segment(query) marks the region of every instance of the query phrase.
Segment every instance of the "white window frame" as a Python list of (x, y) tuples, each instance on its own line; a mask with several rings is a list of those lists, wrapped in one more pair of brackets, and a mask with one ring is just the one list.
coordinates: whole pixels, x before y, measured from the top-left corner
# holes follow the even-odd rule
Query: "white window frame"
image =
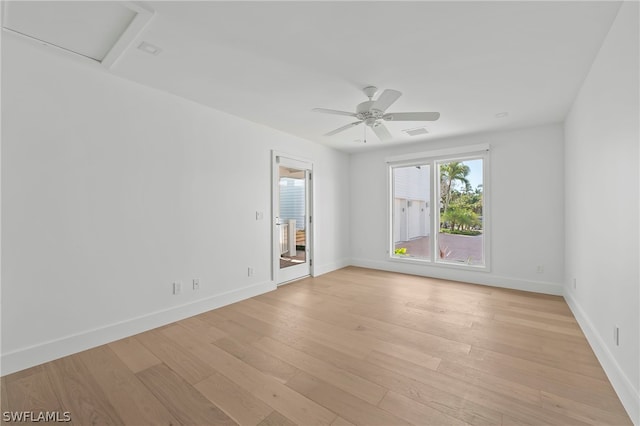
[[(449, 268), (490, 272), (491, 211), (490, 156), (490, 144), (481, 144), (403, 155), (386, 158), (388, 182), (388, 217), (387, 226), (388, 260), (403, 263)], [(445, 262), (438, 259), (438, 235), (440, 227), (440, 180), (438, 164), (443, 162), (473, 160), (473, 159), (482, 159), (483, 171), (483, 265), (474, 265), (463, 263)], [(400, 167), (420, 166), (428, 164), (430, 173), (430, 198), (429, 202), (430, 224), (432, 237), (430, 243), (430, 255), (429, 259), (421, 258), (400, 257), (394, 254), (395, 247), (393, 231), (394, 227), (394, 190), (393, 169)]]

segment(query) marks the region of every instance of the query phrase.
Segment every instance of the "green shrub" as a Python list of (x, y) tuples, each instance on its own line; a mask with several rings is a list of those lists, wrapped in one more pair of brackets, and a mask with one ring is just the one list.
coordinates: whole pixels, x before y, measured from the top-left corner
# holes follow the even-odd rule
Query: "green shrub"
[(475, 236), (483, 234), (481, 233), (483, 232), (476, 230), (459, 230), (457, 229), (453, 230), (446, 228), (441, 228), (440, 231), (442, 233), (457, 235)]

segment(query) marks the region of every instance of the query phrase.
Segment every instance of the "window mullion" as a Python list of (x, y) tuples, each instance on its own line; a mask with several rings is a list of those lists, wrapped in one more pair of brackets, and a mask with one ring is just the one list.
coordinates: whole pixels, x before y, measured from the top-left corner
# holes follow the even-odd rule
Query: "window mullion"
[(431, 233), (431, 256), (430, 261), (436, 263), (438, 246), (439, 218), (439, 174), (438, 167), (435, 161), (431, 159), (430, 164), (430, 168), (432, 173), (431, 180), (431, 186), (430, 191), (431, 197), (430, 203)]

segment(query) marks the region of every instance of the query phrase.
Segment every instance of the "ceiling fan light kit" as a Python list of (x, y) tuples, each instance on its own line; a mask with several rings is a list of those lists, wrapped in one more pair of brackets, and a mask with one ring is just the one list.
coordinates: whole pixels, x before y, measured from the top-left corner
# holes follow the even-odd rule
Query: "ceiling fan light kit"
[(417, 112), (385, 113), (388, 108), (403, 94), (399, 91), (388, 89), (384, 90), (376, 100), (372, 100), (378, 91), (378, 88), (374, 86), (368, 86), (363, 89), (364, 94), (370, 99), (357, 105), (355, 113), (337, 110), (321, 108), (314, 108), (313, 111), (317, 112), (355, 117), (359, 120), (346, 125), (325, 134), (325, 136), (331, 136), (363, 123), (371, 128), (381, 141), (385, 142), (391, 140), (392, 136), (382, 121), (435, 121), (440, 117), (440, 113), (436, 112)]

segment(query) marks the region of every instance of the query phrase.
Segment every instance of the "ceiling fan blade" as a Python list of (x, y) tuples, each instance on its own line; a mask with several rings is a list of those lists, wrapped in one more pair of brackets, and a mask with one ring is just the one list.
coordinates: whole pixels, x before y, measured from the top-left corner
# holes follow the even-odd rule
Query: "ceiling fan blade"
[(382, 118), (387, 121), (436, 121), (440, 116), (440, 112), (406, 112), (402, 113), (390, 113), (384, 114)]
[(380, 123), (379, 124), (372, 126), (372, 128), (374, 132), (380, 140), (384, 142), (388, 141), (392, 139), (392, 136), (384, 124)]
[(343, 131), (360, 124), (364, 122), (362, 121), (358, 121), (346, 125), (327, 133), (323, 136), (331, 136)]
[(398, 91), (390, 89), (386, 89), (378, 98), (370, 108), (385, 112), (384, 111), (391, 105), (403, 94)]
[(338, 115), (342, 115), (356, 117), (356, 114), (354, 113), (343, 111), (329, 109), (321, 108), (313, 108), (312, 111), (316, 112), (332, 114)]

